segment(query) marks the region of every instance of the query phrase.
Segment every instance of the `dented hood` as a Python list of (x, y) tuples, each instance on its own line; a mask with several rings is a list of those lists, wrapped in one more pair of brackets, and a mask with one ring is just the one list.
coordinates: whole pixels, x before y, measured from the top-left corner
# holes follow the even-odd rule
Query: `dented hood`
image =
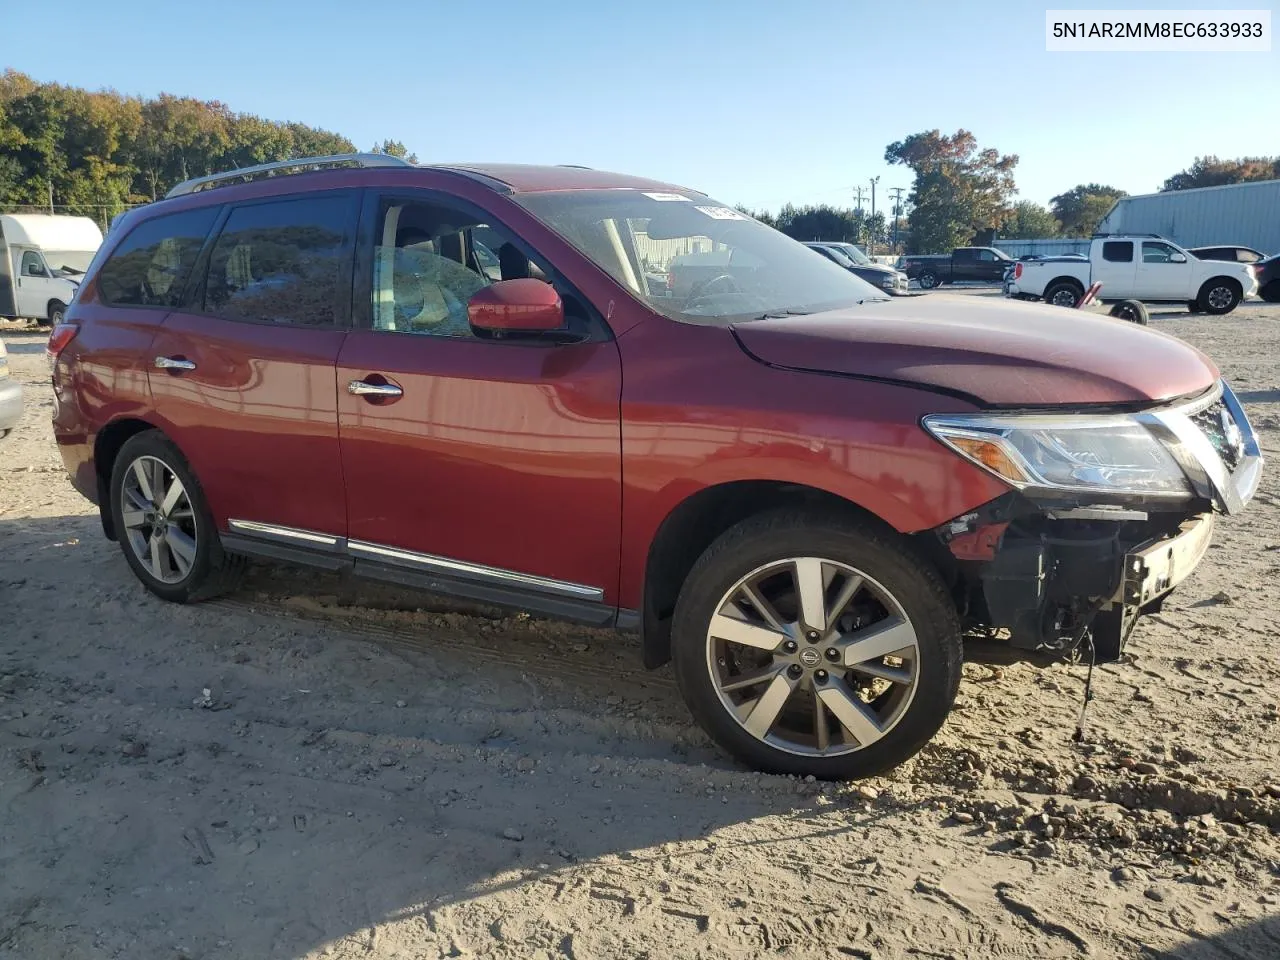
[(738, 323), (732, 328), (742, 347), (756, 359), (775, 366), (907, 383), (965, 396), (985, 406), (1013, 407), (1070, 404), (1143, 404), (1194, 394), (1209, 388), (1219, 375), (1211, 359), (1181, 340), (1137, 324), (1086, 311), (988, 297), (931, 295), (874, 302), (825, 313)]

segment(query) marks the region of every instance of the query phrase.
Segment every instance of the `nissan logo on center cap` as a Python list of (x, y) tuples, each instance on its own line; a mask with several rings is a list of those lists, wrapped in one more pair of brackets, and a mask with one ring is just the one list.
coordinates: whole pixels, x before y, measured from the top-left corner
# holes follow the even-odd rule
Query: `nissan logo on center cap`
[(799, 653), (799, 658), (804, 665), (811, 667), (817, 665), (820, 661), (820, 654), (814, 647), (806, 647)]

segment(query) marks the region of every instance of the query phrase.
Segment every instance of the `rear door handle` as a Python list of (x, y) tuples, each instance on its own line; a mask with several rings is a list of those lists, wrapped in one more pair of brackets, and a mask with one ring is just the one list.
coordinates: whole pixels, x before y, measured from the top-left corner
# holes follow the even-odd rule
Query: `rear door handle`
[(188, 371), (196, 369), (196, 363), (187, 359), (158, 356), (154, 361), (154, 368), (168, 370), (179, 370)]
[(390, 398), (403, 396), (403, 389), (397, 385), (389, 383), (371, 383), (364, 380), (353, 380), (348, 383), (348, 391), (351, 395)]

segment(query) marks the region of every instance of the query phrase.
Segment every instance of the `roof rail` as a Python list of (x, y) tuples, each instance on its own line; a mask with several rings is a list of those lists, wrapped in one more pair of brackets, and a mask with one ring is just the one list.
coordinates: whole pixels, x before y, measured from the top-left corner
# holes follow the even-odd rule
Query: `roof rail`
[(557, 166), (563, 168), (567, 168), (589, 170), (594, 169), (587, 166), (578, 164), (558, 164)]
[(353, 153), (327, 156), (300, 158), (263, 164), (192, 179), (179, 183), (166, 193), (166, 199), (234, 183), (242, 183), (283, 174), (295, 173), (332, 167), (412, 167), (416, 165), (402, 158), (387, 154), (369, 153)]
[(1153, 233), (1146, 233), (1122, 231), (1114, 233), (1093, 233), (1090, 238), (1121, 237), (1146, 237), (1164, 240), (1166, 238), (1159, 234)]

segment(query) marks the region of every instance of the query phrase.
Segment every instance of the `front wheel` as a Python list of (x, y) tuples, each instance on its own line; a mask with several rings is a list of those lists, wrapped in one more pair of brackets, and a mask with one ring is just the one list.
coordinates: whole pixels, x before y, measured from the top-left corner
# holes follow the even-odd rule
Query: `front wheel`
[(197, 480), (178, 448), (158, 430), (148, 430), (131, 437), (121, 449), (114, 463), (110, 488), (111, 522), (130, 568), (149, 591), (166, 600), (183, 603), (209, 599), (233, 588), (244, 565), (243, 558), (226, 555), (222, 550), (208, 505)]
[(1196, 298), (1205, 313), (1212, 315), (1223, 315), (1231, 312), (1242, 300), (1243, 292), (1239, 283), (1229, 278), (1215, 278), (1205, 282)]
[(939, 285), (939, 279), (935, 273), (928, 271), (919, 274), (918, 281), (922, 289), (932, 289)]
[(673, 625), (673, 665), (683, 695), (695, 719), (722, 747), (749, 766), (768, 772), (841, 780), (869, 776), (896, 766), (915, 754), (941, 727), (955, 698), (961, 671), (961, 640), (955, 607), (936, 572), (892, 533), (867, 522), (826, 514), (779, 510), (748, 519), (723, 534), (697, 562), (678, 598)]
[(39, 321), (40, 325), (45, 325), (56, 326), (62, 323), (65, 315), (66, 306), (61, 301), (53, 300), (47, 306), (47, 320), (43, 320)]

